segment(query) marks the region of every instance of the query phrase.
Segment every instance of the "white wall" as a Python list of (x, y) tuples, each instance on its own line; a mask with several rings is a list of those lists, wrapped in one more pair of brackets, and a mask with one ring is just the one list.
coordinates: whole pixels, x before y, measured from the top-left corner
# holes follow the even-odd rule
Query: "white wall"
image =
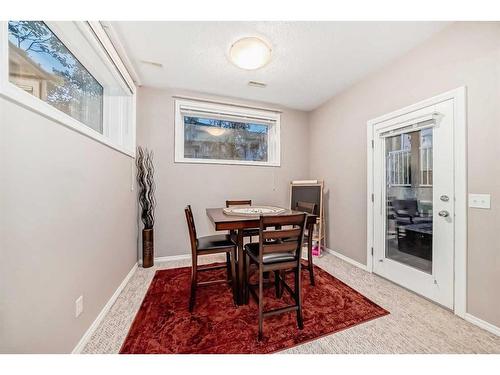
[[(214, 98), (203, 94), (173, 90), (164, 90), (142, 87), (138, 92), (137, 144), (151, 148), (155, 154), (156, 182), (157, 187), (156, 194), (157, 203), (155, 231), (155, 256), (170, 256), (190, 253), (184, 207), (191, 203), (199, 236), (215, 233), (212, 225), (205, 213), (205, 209), (211, 207), (223, 207), (226, 199), (252, 199), (255, 204), (273, 204), (287, 207), (289, 203), (289, 181), (296, 179), (304, 179), (308, 177), (308, 137), (307, 114), (304, 112), (282, 108), (281, 125), (281, 167), (268, 167), (204, 164), (174, 163), (174, 100), (171, 96), (183, 94), (195, 97)], [(247, 104), (260, 104), (228, 98), (227, 101)], [(266, 107), (280, 108), (274, 105), (259, 103)]]
[(467, 87), (468, 153), (468, 191), (478, 193), (491, 193), (492, 205), (490, 210), (468, 209), (468, 216), (467, 311), (472, 314), (495, 325), (500, 327), (500, 300), (497, 295), (500, 282), (500, 242), (498, 238), (500, 221), (500, 22), (458, 22), (448, 27), (402, 57), (333, 98), (310, 114), (310, 153), (311, 175), (324, 178), (329, 193), (328, 208), (328, 247), (366, 265), (366, 219), (367, 215), (366, 124), (371, 119), (463, 85)]
[[(0, 322), (0, 353), (70, 353), (136, 261), (136, 193), (131, 191), (133, 159), (48, 119), (0, 98)], [(80, 295), (84, 295), (84, 313), (75, 319), (75, 301)]]

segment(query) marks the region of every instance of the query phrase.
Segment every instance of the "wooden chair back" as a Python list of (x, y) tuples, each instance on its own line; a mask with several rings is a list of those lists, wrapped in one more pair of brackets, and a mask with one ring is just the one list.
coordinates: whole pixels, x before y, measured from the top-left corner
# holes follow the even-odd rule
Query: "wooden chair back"
[(234, 206), (250, 206), (252, 205), (252, 201), (250, 200), (226, 200), (226, 208), (228, 208)]
[(317, 205), (316, 203), (299, 201), (296, 204), (295, 210), (305, 212), (311, 214), (315, 214), (316, 209)]
[(195, 224), (194, 219), (192, 212), (191, 206), (187, 205), (185, 209), (185, 214), (187, 222), (189, 233), (192, 252), (194, 254), (196, 254), (197, 248), (197, 236)]
[[(282, 252), (293, 252), (296, 261), (300, 262), (304, 231), (306, 223), (306, 213), (302, 214), (287, 215), (271, 216), (260, 216), (259, 239), (259, 262), (263, 264), (263, 256), (266, 254)], [(280, 229), (286, 226), (286, 229)]]

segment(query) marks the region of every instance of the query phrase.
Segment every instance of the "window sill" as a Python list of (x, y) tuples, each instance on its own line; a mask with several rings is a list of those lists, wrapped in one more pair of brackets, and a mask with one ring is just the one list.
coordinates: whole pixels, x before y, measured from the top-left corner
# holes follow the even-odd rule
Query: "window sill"
[(208, 159), (189, 159), (185, 158), (179, 159), (176, 158), (175, 163), (186, 164), (202, 164), (225, 165), (229, 165), (250, 166), (273, 167), (280, 167), (280, 163), (261, 162), (251, 161), (224, 160)]

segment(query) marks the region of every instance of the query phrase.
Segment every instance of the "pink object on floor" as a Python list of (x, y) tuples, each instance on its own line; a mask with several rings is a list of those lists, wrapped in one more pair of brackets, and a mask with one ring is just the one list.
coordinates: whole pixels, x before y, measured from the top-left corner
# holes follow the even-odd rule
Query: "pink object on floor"
[(312, 255), (315, 256), (319, 256), (321, 255), (321, 251), (320, 247), (316, 244), (314, 244), (312, 248)]

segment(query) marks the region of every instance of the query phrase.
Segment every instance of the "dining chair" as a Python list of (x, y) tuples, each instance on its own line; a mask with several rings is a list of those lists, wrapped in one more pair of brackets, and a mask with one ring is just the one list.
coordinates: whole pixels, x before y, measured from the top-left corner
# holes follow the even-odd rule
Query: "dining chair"
[[(307, 245), (307, 268), (309, 272), (310, 280), (311, 285), (315, 286), (314, 271), (313, 259), (312, 250), (312, 242), (313, 236), (312, 230), (305, 229), (304, 234), (304, 244)], [(295, 210), (305, 212), (309, 214), (315, 214), (316, 209), (317, 205), (316, 203), (308, 202), (298, 201), (295, 206)], [(313, 225), (311, 229), (315, 228)]]
[[(298, 329), (303, 329), (301, 286), (301, 254), (304, 230), (306, 221), (306, 214), (292, 214), (294, 215), (260, 216), (259, 235), (259, 243), (247, 243), (244, 247), (245, 260), (244, 264), (245, 292), (245, 299), (248, 300), (250, 293), (258, 304), (258, 341), (263, 338), (263, 321), (265, 317), (296, 310)], [(282, 288), (290, 293), (295, 303), (285, 307), (264, 311), (264, 297), (263, 293), (265, 272), (274, 272), (276, 296), (280, 295), (277, 291)], [(281, 276), (281, 271), (292, 270), (294, 274), (294, 290), (287, 284), (285, 278)], [(258, 274), (258, 284), (250, 284), (250, 269), (252, 265), (256, 266)], [(276, 229), (276, 227), (286, 227), (286, 229)]]
[[(214, 235), (197, 237), (196, 229), (191, 207), (189, 204), (185, 209), (185, 214), (188, 226), (190, 241), (191, 245), (192, 259), (191, 288), (189, 304), (189, 311), (192, 312), (194, 308), (196, 297), (196, 290), (198, 286), (206, 286), (224, 283), (231, 283), (234, 301), (236, 302), (236, 270), (235, 266), (236, 246), (229, 235)], [(214, 254), (226, 253), (226, 265), (220, 265), (198, 266), (198, 256)], [(212, 270), (222, 269), (226, 267), (227, 278), (223, 279), (200, 282), (198, 280), (198, 272), (202, 272)]]
[[(252, 200), (226, 200), (226, 208), (228, 208), (236, 206), (251, 206), (252, 204)], [(243, 237), (249, 237), (250, 243), (252, 240), (252, 236), (257, 236), (258, 234), (258, 229), (252, 229), (244, 229), (243, 232)], [(230, 233), (233, 234), (235, 233)]]

